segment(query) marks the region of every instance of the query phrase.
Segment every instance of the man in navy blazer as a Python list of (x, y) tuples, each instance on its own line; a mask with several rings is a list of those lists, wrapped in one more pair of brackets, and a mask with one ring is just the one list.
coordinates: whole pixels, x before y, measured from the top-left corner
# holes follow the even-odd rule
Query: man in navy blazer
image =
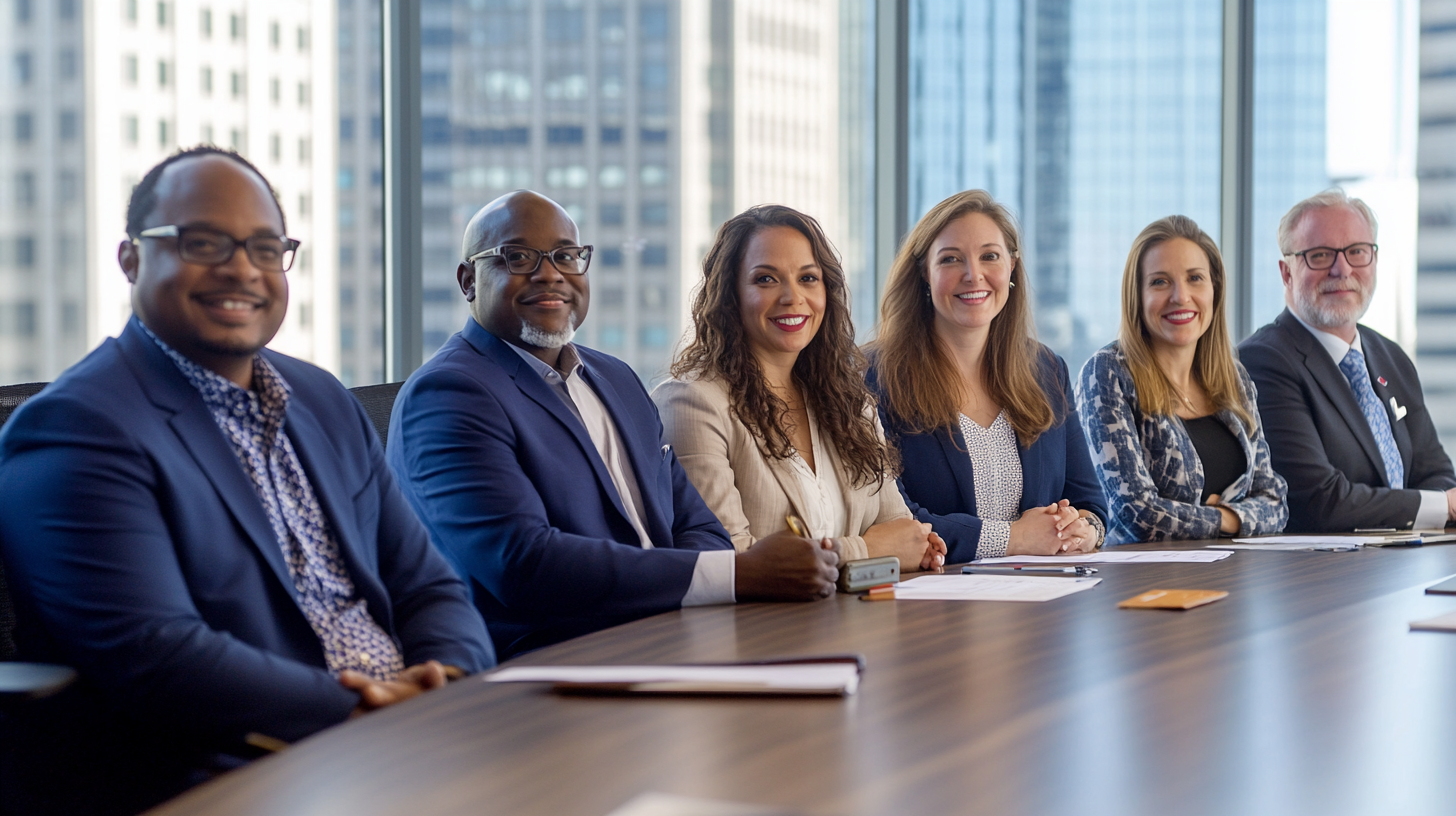
[(69, 664), (79, 670), (78, 684), (54, 698), (20, 708), (5, 740), (3, 800), (18, 812), (132, 813), (234, 764), (259, 742), (297, 740), (352, 716), (442, 685), (447, 676), (477, 671), (495, 663), (488, 636), (463, 584), (436, 550), (399, 490), (364, 410), (331, 374), (262, 347), (276, 333), (287, 306), (287, 265), (295, 248), (267, 181), (238, 155), (207, 148), (180, 153), (154, 168), (134, 192), (118, 260), (133, 285), (134, 316), (118, 339), (108, 340), (17, 411), (0, 436), (0, 545), (19, 617), (16, 638), (22, 659)]
[(1333, 189), (1296, 204), (1280, 221), (1279, 238), (1287, 310), (1240, 345), (1240, 358), (1257, 387), (1259, 407), (1275, 470), (1288, 481), (1289, 532), (1348, 532), (1361, 528), (1427, 529), (1444, 527), (1456, 514), (1456, 473), (1436, 434), (1414, 365), (1397, 344), (1357, 322), (1367, 309), (1376, 286), (1376, 220), (1366, 203)]
[(472, 316), (402, 388), (393, 407), (387, 455), (419, 516), (463, 576), (468, 576), (475, 600), (503, 657), (630, 620), (680, 607), (733, 602), (738, 599), (804, 600), (833, 594), (838, 553), (785, 533), (765, 539), (748, 552), (736, 555), (726, 532), (691, 484), (669, 446), (663, 445), (657, 411), (636, 374), (623, 361), (570, 342), (588, 310), (590, 247), (580, 247), (577, 226), (558, 204), (527, 190), (505, 195), (480, 210), (467, 226), (457, 276)]

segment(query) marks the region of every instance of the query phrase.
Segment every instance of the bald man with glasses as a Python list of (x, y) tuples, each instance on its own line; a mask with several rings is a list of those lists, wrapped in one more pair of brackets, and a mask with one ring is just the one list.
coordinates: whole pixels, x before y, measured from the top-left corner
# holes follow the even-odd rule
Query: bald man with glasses
[(1286, 311), (1239, 345), (1240, 359), (1257, 386), (1259, 411), (1276, 471), (1289, 482), (1289, 532), (1351, 532), (1358, 529), (1430, 529), (1443, 527), (1456, 516), (1456, 471), (1437, 437), (1414, 364), (1396, 343), (1359, 323), (1375, 292), (1378, 255), (1375, 216), (1364, 202), (1335, 188), (1298, 203), (1280, 220), (1279, 233)]

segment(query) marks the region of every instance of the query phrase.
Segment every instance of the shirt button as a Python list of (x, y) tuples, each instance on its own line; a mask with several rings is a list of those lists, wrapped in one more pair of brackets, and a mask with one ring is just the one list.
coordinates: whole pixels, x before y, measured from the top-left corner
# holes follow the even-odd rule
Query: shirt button
[(358, 656), (361, 663), (368, 665), (372, 662), (371, 657), (367, 652), (360, 652)]

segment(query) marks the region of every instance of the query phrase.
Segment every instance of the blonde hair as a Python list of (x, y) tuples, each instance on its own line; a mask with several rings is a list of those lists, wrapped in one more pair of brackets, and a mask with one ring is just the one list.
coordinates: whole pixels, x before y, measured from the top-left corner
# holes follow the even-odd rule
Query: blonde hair
[(1143, 316), (1142, 263), (1153, 247), (1178, 238), (1189, 240), (1198, 246), (1207, 257), (1214, 294), (1210, 326), (1197, 341), (1192, 370), (1217, 410), (1232, 410), (1250, 430), (1255, 427), (1253, 408), (1244, 403), (1225, 316), (1226, 274), (1216, 243), (1191, 219), (1179, 214), (1158, 220), (1147, 226), (1135, 239), (1126, 262), (1122, 286), (1122, 314), (1119, 342), (1137, 391), (1140, 411), (1146, 415), (1174, 415), (1178, 401), (1177, 390), (1155, 360), (1150, 343), (1150, 335)]
[(876, 339), (871, 344), (886, 409), (915, 432), (929, 432), (941, 428), (955, 430), (965, 387), (946, 347), (934, 330), (935, 308), (929, 296), (927, 258), (934, 240), (953, 222), (974, 212), (988, 216), (1001, 232), (1013, 261), (1006, 303), (990, 325), (984, 369), (988, 395), (1003, 408), (1023, 448), (1029, 446), (1055, 423), (1057, 416), (1037, 377), (1037, 363), (1042, 351), (1034, 336), (1029, 303), (1030, 291), (1024, 267), (1019, 257), (1019, 236), (1013, 216), (984, 190), (970, 190), (953, 195), (931, 208), (910, 231), (891, 266), (881, 305), (881, 319)]

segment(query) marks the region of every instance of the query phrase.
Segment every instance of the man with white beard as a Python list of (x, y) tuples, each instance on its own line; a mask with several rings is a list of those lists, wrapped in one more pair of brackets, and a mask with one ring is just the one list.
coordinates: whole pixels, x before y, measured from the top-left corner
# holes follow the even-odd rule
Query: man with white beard
[(456, 278), (471, 315), (454, 336), (402, 386), (392, 413), (386, 455), (410, 501), (437, 543), (467, 582), (503, 658), (579, 635), (672, 609), (747, 600), (810, 600), (833, 595), (839, 552), (785, 531), (762, 539), (748, 552), (736, 553), (725, 530), (692, 485), (669, 445), (662, 444), (659, 415), (637, 375), (622, 361), (572, 341), (588, 311), (591, 246), (582, 246), (577, 226), (559, 204), (531, 191), (515, 191), (484, 206), (466, 226)]
[(1334, 188), (1297, 203), (1280, 221), (1278, 237), (1287, 310), (1239, 345), (1240, 359), (1257, 386), (1259, 410), (1275, 468), (1289, 483), (1289, 532), (1348, 532), (1365, 528), (1426, 529), (1443, 527), (1456, 516), (1456, 474), (1437, 437), (1414, 364), (1396, 343), (1359, 323), (1375, 292), (1377, 267), (1376, 220), (1366, 203)]

